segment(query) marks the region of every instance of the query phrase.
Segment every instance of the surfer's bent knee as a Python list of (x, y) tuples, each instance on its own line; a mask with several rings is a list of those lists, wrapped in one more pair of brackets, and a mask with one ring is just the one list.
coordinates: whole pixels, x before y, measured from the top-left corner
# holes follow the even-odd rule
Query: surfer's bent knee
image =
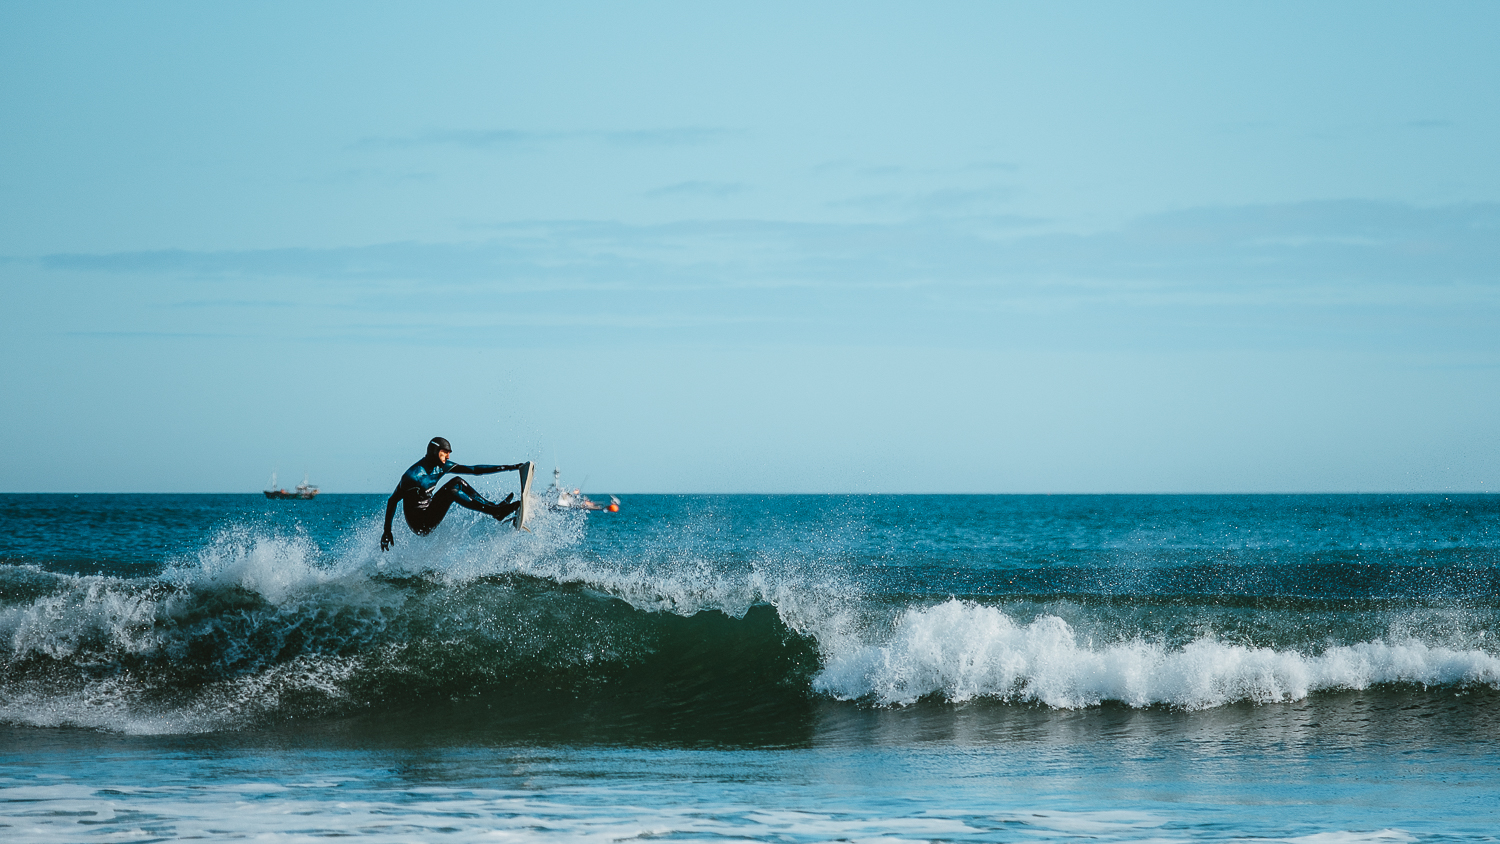
[(465, 479), (455, 479), (441, 488), (446, 491), (451, 495), (457, 492), (462, 492), (470, 494), (475, 494), (473, 487), (464, 480)]

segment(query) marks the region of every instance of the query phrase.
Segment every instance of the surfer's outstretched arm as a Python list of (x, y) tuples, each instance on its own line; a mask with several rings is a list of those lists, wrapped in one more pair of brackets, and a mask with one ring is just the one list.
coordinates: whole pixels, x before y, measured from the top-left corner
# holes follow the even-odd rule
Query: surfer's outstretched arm
[(470, 466), (459, 464), (454, 464), (447, 470), (452, 474), (484, 475), (506, 471), (517, 471), (525, 464), (497, 465), (480, 465)]
[(380, 542), (381, 550), (385, 551), (395, 544), (392, 529), (393, 518), (396, 508), (401, 500), (401, 489), (399, 484), (388, 500), (385, 514), (384, 529)]

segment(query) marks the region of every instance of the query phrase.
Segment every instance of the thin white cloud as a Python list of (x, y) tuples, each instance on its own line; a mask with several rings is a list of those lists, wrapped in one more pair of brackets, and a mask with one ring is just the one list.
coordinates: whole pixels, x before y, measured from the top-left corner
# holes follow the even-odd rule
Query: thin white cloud
[(684, 181), (647, 191), (644, 195), (649, 198), (664, 198), (697, 196), (715, 198), (723, 198), (743, 193), (748, 189), (745, 184), (737, 182), (699, 181)]
[(860, 196), (828, 203), (830, 207), (860, 208), (918, 214), (969, 213), (1006, 203), (1015, 197), (1017, 190), (1008, 186), (983, 186), (979, 187), (954, 187), (923, 191), (891, 191)]
[[(807, 288), (848, 289), (911, 285), (988, 286), (1043, 282), (1128, 293), (1140, 281), (1178, 291), (1258, 291), (1269, 302), (1291, 287), (1351, 290), (1460, 284), (1489, 290), (1500, 283), (1500, 204), (1467, 204), (1425, 208), (1386, 202), (1342, 201), (1186, 210), (1141, 219), (1121, 228), (1087, 234), (1038, 233), (1036, 220), (999, 216), (937, 217), (916, 222), (857, 225), (739, 220), (637, 226), (603, 222), (538, 222), (499, 227), (485, 240), (454, 244), (393, 243), (362, 247), (195, 252), (185, 250), (9, 258), (10, 267), (29, 265), (43, 270), (189, 279), (312, 279), (360, 285), (345, 289), (308, 288), (302, 298), (382, 297), (437, 284), (475, 291), (566, 291)], [(959, 209), (988, 195), (977, 190), (928, 198)], [(183, 301), (256, 299), (236, 292), (183, 297)]]
[(452, 146), (476, 150), (492, 150), (547, 146), (568, 143), (594, 143), (620, 147), (666, 147), (697, 146), (717, 143), (738, 134), (735, 130), (719, 127), (681, 126), (650, 129), (620, 130), (541, 130), (495, 129), (445, 130), (406, 136), (375, 136), (362, 139), (351, 145), (356, 149), (404, 149), (431, 146)]
[(307, 344), (315, 346), (614, 350), (661, 345), (763, 348), (802, 344), (894, 348), (1123, 350), (1336, 350), (1387, 355), (1398, 349), (1425, 356), (1451, 352), (1480, 366), (1500, 357), (1495, 328), (1500, 316), (1500, 204), (1423, 207), (1354, 201), (1186, 210), (1091, 234), (1046, 234), (1015, 220), (991, 217), (936, 217), (898, 224), (835, 225), (753, 220), (699, 221), (637, 226), (606, 222), (532, 222), (499, 228), (487, 240), (455, 244), (390, 243), (356, 248), (58, 255), (5, 262), (0, 283), (24, 296), (0, 314), (0, 329), (31, 342), (64, 337), (100, 344)]

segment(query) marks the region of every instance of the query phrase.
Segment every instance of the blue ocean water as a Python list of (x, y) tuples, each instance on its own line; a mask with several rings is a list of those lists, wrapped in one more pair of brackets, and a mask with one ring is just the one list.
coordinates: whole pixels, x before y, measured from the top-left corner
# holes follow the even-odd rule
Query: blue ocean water
[(306, 840), (353, 834), (386, 840), (993, 841), (1496, 841), (1500, 816), (1500, 495), (1200, 496), (627, 496), (620, 514), (540, 513), (530, 534), (460, 511), (426, 539), (401, 531), (391, 553), (377, 550), (384, 496), (325, 495), (307, 503), (228, 495), (0, 495), (0, 839), (21, 841)]

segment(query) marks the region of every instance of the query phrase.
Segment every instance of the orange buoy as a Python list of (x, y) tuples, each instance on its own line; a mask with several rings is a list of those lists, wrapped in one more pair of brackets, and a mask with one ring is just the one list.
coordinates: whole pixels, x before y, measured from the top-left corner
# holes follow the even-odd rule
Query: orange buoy
[(619, 505), (617, 504), (611, 503), (607, 509), (610, 512), (619, 512)]

